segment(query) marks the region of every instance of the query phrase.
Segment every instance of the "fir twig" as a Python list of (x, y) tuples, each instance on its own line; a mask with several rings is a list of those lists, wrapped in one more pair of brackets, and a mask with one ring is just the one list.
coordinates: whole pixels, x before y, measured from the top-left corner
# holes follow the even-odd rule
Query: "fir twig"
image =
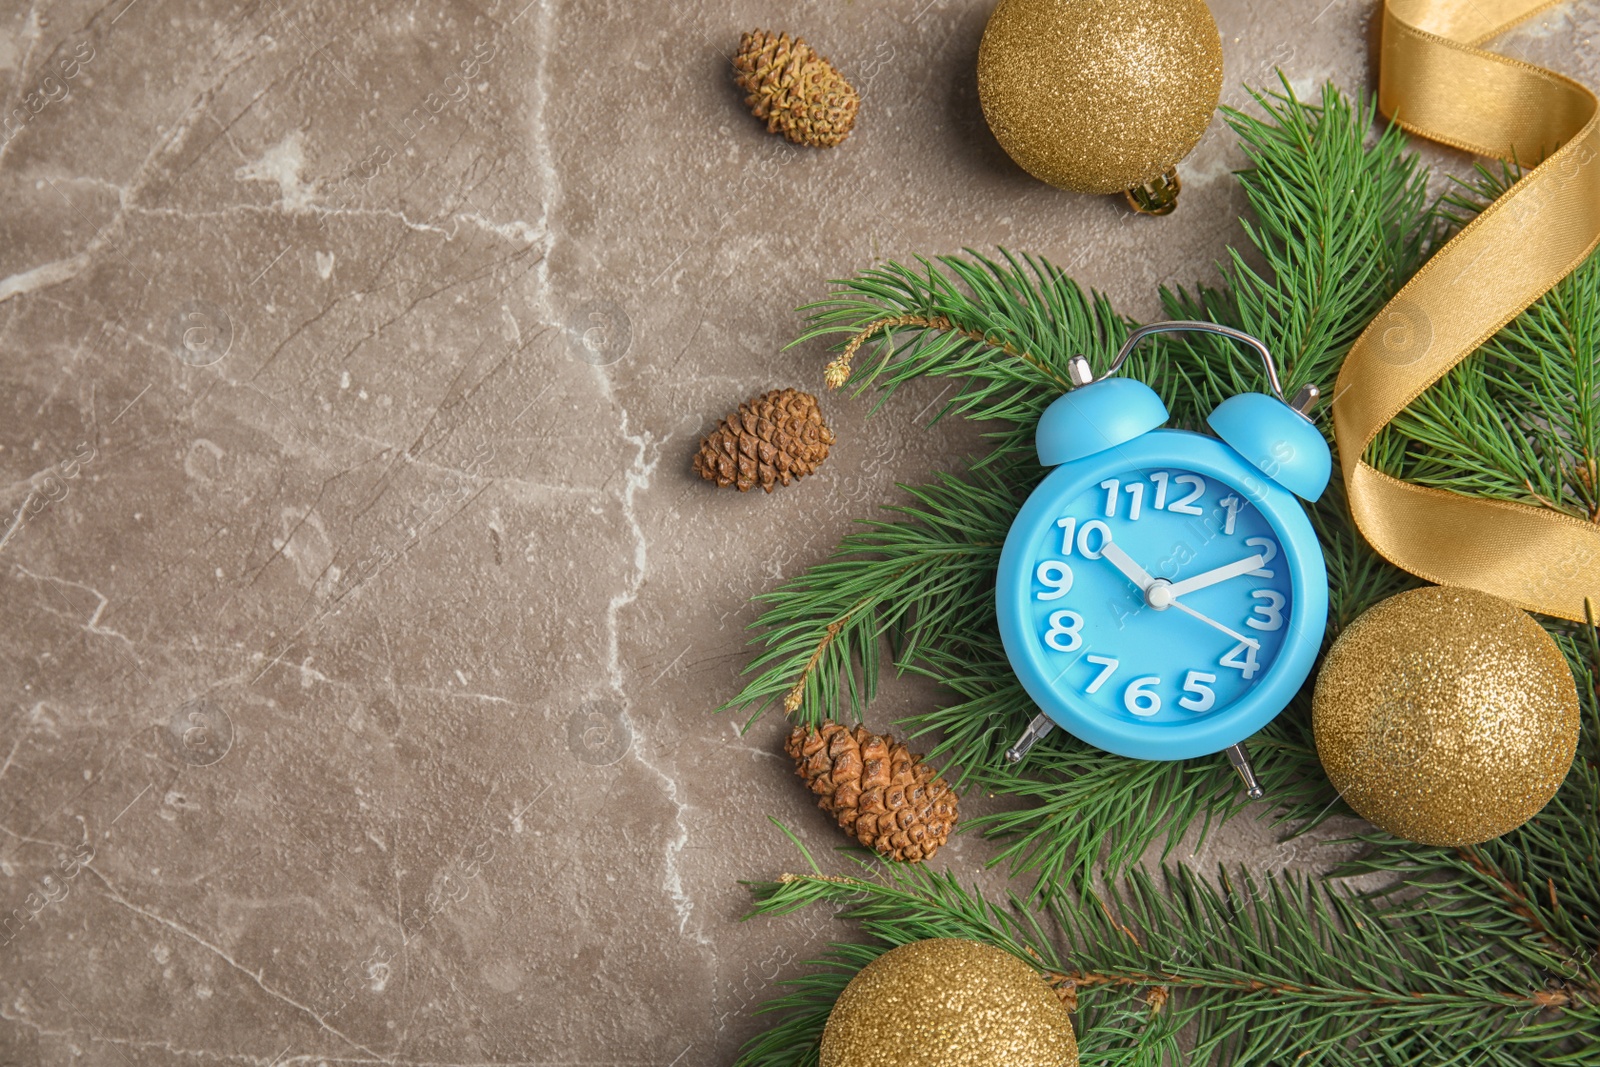
[[(1114, 353), (1128, 326), (1103, 297), (1083, 292), (1061, 269), (1044, 260), (1001, 251), (997, 260), (970, 251), (964, 256), (919, 257), (914, 267), (892, 262), (837, 283), (830, 297), (800, 309), (810, 315), (810, 328), (793, 343), (799, 345), (817, 338), (843, 338), (841, 355), (829, 364), (825, 376), (830, 388), (847, 380), (856, 382), (857, 393), (877, 387), (882, 402), (907, 380), (928, 375), (959, 378), (961, 389), (934, 420), (953, 410), (969, 418), (1032, 425), (1043, 405), (1070, 387), (1066, 361), (1073, 353)], [(852, 360), (871, 341), (872, 363), (866, 371), (851, 371)]]
[[(991, 943), (1035, 967), (1075, 1012), (1083, 1063), (1135, 1062), (1157, 1047), (1173, 1059), (1195, 1064), (1265, 1064), (1564, 1063), (1596, 1063), (1590, 1030), (1600, 1022), (1600, 998), (1588, 987), (1549, 984), (1543, 975), (1568, 949), (1532, 950), (1420, 911), (1399, 922), (1381, 903), (1341, 894), (1297, 877), (1257, 879), (1222, 872), (1215, 888), (1182, 867), (1168, 870), (1162, 883), (1135, 872), (1114, 895), (1082, 891), (1048, 909), (1068, 950), (1063, 954), (1039, 918), (1014, 897), (1000, 903), (924, 867), (889, 866), (870, 878), (795, 876), (753, 885), (756, 915), (785, 913), (806, 906), (840, 906), (841, 916), (860, 923), (867, 945), (834, 944), (823, 962), (826, 988), (835, 995), (857, 970), (889, 948), (930, 937), (963, 937)], [(793, 993), (767, 1005), (779, 1017), (772, 1029), (752, 1042), (740, 1064), (812, 1064), (826, 1011)], [(819, 993), (819, 974), (780, 983), (802, 993)], [(788, 1058), (763, 1058), (752, 1051), (790, 1049)]]
[[(1374, 441), (1367, 458), (1383, 471), (1430, 487), (1541, 506), (1591, 522), (1600, 522), (1600, 488), (1595, 477), (1600, 466), (1600, 260), (1591, 257), (1409, 406)], [(1504, 193), (1521, 173), (1508, 165), (1497, 171), (1480, 167), (1475, 181), (1461, 185), (1447, 204), (1457, 216), (1470, 214)]]
[(858, 718), (876, 691), (881, 643), (888, 640), (896, 666), (905, 670), (953, 636), (992, 625), (993, 574), (1005, 533), (1021, 501), (1021, 489), (1000, 472), (985, 471), (958, 478), (945, 475), (927, 486), (905, 487), (913, 502), (886, 510), (902, 519), (862, 521), (861, 531), (846, 537), (832, 559), (756, 598), (769, 606), (755, 625), (767, 628), (762, 641), (768, 646), (747, 669), (757, 676), (725, 708), (755, 707), (756, 714), (778, 699), (798, 722), (812, 725), (850, 713)]
[(936, 333), (954, 333), (975, 342), (989, 346), (1006, 355), (1028, 363), (1065, 390), (1070, 388), (1070, 383), (1061, 379), (1056, 373), (1036, 358), (1006, 342), (997, 342), (976, 331), (962, 328), (945, 316), (931, 317), (913, 314), (902, 314), (878, 319), (861, 328), (847, 343), (840, 355), (827, 365), (824, 373), (825, 383), (830, 390), (841, 387), (850, 377), (852, 360), (862, 344), (878, 333), (905, 326), (913, 326)]

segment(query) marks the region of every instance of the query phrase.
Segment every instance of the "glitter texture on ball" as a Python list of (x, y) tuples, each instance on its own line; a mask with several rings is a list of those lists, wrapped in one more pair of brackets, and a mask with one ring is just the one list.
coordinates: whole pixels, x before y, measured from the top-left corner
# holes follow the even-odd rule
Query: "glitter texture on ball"
[(1223, 73), (1221, 41), (1213, 18), (1203, 0), (999, 0), (984, 33), (978, 59), (978, 93), (987, 122), (1006, 152), (1030, 174), (1052, 185), (1084, 193), (1115, 193), (1157, 180), (1196, 146), (1219, 102)]
[(840, 994), (825, 1026), (820, 1049), (820, 1067), (1058, 1067), (1077, 1067), (1077, 1045), (1068, 1012), (1054, 991), (1033, 968), (999, 948), (963, 939), (930, 939), (896, 947), (863, 968)]
[(1392, 834), (1423, 844), (1453, 846), (1480, 843), (1513, 830), (1538, 813), (1561, 786), (1574, 757), (1579, 729), (1579, 706), (1574, 676), (1557, 644), (1528, 614), (1495, 596), (1463, 588), (1430, 587), (1397, 594), (1365, 612), (1342, 633), (1327, 655), (1314, 691), (1313, 726), (1318, 754), (1331, 783), (1358, 814)]

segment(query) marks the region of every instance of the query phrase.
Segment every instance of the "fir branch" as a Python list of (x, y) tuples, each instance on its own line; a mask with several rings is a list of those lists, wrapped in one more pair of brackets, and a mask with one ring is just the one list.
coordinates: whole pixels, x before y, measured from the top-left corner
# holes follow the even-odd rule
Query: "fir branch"
[(852, 360), (862, 344), (878, 334), (899, 327), (912, 326), (935, 333), (955, 334), (1027, 363), (1064, 391), (1071, 387), (1070, 382), (1063, 379), (1036, 357), (1017, 349), (1011, 344), (993, 339), (974, 330), (962, 328), (947, 317), (929, 317), (913, 314), (904, 314), (878, 319), (861, 328), (845, 346), (840, 355), (825, 368), (825, 383), (829, 389), (840, 388), (850, 377)]
[[(1241, 226), (1268, 269), (1259, 273), (1237, 249), (1229, 249), (1225, 290), (1162, 290), (1163, 301), (1169, 317), (1211, 319), (1240, 328), (1263, 340), (1277, 358), (1287, 394), (1310, 382), (1329, 394), (1344, 354), (1374, 314), (1422, 262), (1443, 235), (1447, 224), (1426, 203), (1427, 176), (1398, 127), (1389, 126), (1368, 144), (1375, 113), (1370, 102), (1353, 103), (1330, 84), (1323, 89), (1319, 107), (1298, 100), (1283, 80), (1281, 93), (1253, 93), (1262, 117), (1224, 108), (1224, 118), (1237, 134), (1250, 166), (1237, 174), (1251, 209)], [(1178, 425), (1200, 428), (1207, 413), (1230, 394), (1267, 388), (1263, 370), (1234, 344), (1211, 335), (1169, 335), (1166, 349), (1154, 346), (1125, 371), (1158, 389)], [(1314, 413), (1329, 431), (1327, 406)]]
[[(973, 786), (1033, 802), (1028, 806), (969, 819), (968, 827), (1004, 842), (990, 865), (1005, 865), (1013, 877), (1026, 875), (1033, 879), (1031, 901), (1046, 903), (1086, 879), (1096, 863), (1107, 876), (1121, 876), (1157, 844), (1164, 861), (1187, 832), (1198, 823), (1197, 852), (1214, 828), (1251, 808), (1225, 755), (1182, 761), (1136, 761), (1116, 757), (1056, 731), (1033, 748), (1022, 767), (1007, 765), (999, 753), (968, 771)], [(1338, 809), (1334, 792), (1315, 768), (1318, 763), (1310, 735), (1309, 693), (1302, 696), (1249, 743), (1256, 774), (1274, 803), (1276, 824), (1294, 824), (1300, 833), (1312, 828)], [(926, 718), (949, 722), (963, 706), (958, 705)], [(1002, 735), (1011, 740), (1025, 719), (1018, 717), (1016, 726)]]
[[(1430, 487), (1541, 506), (1591, 522), (1600, 522), (1600, 364), (1600, 259), (1591, 257), (1422, 395), (1388, 425), (1370, 447), (1367, 459), (1384, 472)], [(1480, 167), (1477, 181), (1463, 184), (1447, 204), (1457, 217), (1468, 216), (1503, 194), (1521, 173), (1508, 166), (1497, 172)]]
[[(830, 388), (854, 380), (857, 395), (875, 386), (881, 404), (905, 381), (926, 376), (958, 377), (962, 388), (934, 420), (952, 411), (976, 420), (1000, 420), (1030, 427), (1046, 403), (1070, 387), (1066, 361), (1073, 353), (1113, 352), (1126, 334), (1127, 324), (1102, 296), (1084, 293), (1061, 269), (1042, 259), (1001, 251), (997, 261), (968, 250), (967, 256), (919, 257), (914, 267), (892, 262), (836, 283), (830, 297), (799, 309), (809, 315), (810, 327), (793, 344), (798, 345), (822, 337), (844, 337), (841, 355), (829, 364), (826, 376)], [(868, 368), (852, 371), (852, 361), (870, 340)], [(911, 335), (902, 342), (895, 330)]]
[(1006, 477), (1015, 471), (974, 471), (962, 479), (945, 474), (929, 484), (904, 488), (913, 502), (884, 510), (904, 517), (897, 521), (861, 520), (862, 531), (845, 537), (832, 558), (756, 599), (768, 607), (754, 625), (763, 629), (764, 650), (746, 670), (757, 676), (723, 708), (754, 707), (756, 715), (779, 698), (798, 722), (814, 725), (848, 712), (859, 718), (877, 688), (881, 642), (889, 642), (896, 667), (903, 670), (952, 637), (993, 626), (993, 577), (1005, 535), (1027, 488)]
[(971, 939), (994, 945), (1043, 970), (1060, 969), (1063, 963), (1039, 924), (1014, 898), (998, 905), (974, 890), (965, 889), (953, 875), (939, 873), (923, 865), (890, 865), (881, 869), (870, 857), (851, 855), (863, 872), (873, 877), (844, 877), (819, 874), (783, 874), (777, 881), (750, 885), (757, 904), (751, 915), (780, 914), (820, 902), (848, 903), (841, 917), (861, 923), (865, 932), (891, 946), (937, 937)]
[[(842, 906), (841, 916), (860, 923), (868, 945), (836, 944), (823, 964), (827, 989), (842, 988), (856, 969), (891, 947), (930, 937), (965, 937), (996, 945), (1037, 968), (1075, 1013), (1084, 1062), (1138, 1062), (1158, 1049), (1175, 1063), (1264, 1064), (1286, 1062), (1362, 1065), (1427, 1062), (1596, 1063), (1589, 1031), (1600, 1022), (1600, 1004), (1587, 989), (1548, 986), (1541, 969), (1554, 958), (1516, 950), (1504, 937), (1466, 941), (1458, 924), (1421, 914), (1399, 924), (1378, 905), (1294, 878), (1266, 879), (1223, 875), (1215, 888), (1182, 867), (1167, 871), (1164, 886), (1137, 872), (1113, 896), (1084, 891), (1049, 911), (1070, 951), (1062, 955), (1037, 919), (1012, 897), (999, 904), (923, 867), (889, 866), (873, 878), (794, 876), (753, 886), (756, 916), (816, 905)], [(740, 1063), (812, 1063), (823, 1021), (820, 978), (811, 976), (779, 983), (794, 991), (768, 1005), (783, 1016), (769, 1033), (752, 1041)], [(750, 1058), (751, 1051), (781, 1046), (801, 1053), (783, 1061)]]

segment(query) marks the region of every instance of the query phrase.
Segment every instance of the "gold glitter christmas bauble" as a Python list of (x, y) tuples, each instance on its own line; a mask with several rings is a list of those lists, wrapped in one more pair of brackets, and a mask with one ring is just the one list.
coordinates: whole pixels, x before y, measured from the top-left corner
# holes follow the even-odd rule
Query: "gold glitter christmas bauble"
[(1528, 614), (1495, 596), (1463, 588), (1429, 587), (1398, 594), (1366, 611), (1342, 633), (1328, 653), (1314, 688), (1313, 723), (1317, 752), (1330, 781), (1357, 813), (1390, 833), (1422, 844), (1455, 846), (1485, 842), (1521, 825), (1542, 809), (1561, 785), (1573, 760), (1580, 726), (1576, 682), (1558, 645)]
[(978, 58), (978, 93), (987, 122), (1002, 146), (1027, 172), (1052, 185), (1084, 193), (1115, 193), (1158, 179), (1194, 148), (1218, 106), (1223, 72), (1221, 42), (1213, 17), (1203, 0), (1000, 0), (985, 29)]
[(1077, 1044), (1066, 1007), (1037, 971), (1009, 953), (989, 945), (963, 939), (930, 939), (893, 948), (862, 969), (841, 993), (826, 1023), (820, 1050), (820, 1067), (1077, 1067)]

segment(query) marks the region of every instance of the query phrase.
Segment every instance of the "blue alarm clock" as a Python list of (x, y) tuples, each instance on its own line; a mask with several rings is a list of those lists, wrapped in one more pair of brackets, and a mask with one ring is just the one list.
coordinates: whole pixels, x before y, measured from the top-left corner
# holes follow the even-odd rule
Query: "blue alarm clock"
[[(1331, 474), (1331, 454), (1322, 434), (1304, 415), (1318, 395), (1311, 385), (1286, 402), (1271, 354), (1262, 341), (1236, 330), (1206, 322), (1174, 321), (1143, 326), (1130, 335), (1105, 375), (1096, 381), (1082, 355), (1070, 360), (1073, 389), (1045, 409), (1035, 434), (1039, 461), (1052, 470), (1028, 498), (1008, 531), (997, 573), (997, 613), (1005, 651), (1019, 680), (1041, 711), (1006, 757), (1014, 762), (1055, 725), (1104, 750), (1134, 758), (1178, 760), (1226, 750), (1253, 797), (1262, 795), (1240, 743), (1285, 708), (1313, 668), (1326, 626), (1328, 591), (1321, 546), (1299, 501), (1319, 498)], [(1170, 416), (1154, 390), (1139, 381), (1113, 377), (1142, 338), (1167, 331), (1200, 331), (1223, 335), (1251, 346), (1263, 360), (1274, 395), (1243, 393), (1225, 399), (1206, 419), (1215, 435), (1161, 428)]]

